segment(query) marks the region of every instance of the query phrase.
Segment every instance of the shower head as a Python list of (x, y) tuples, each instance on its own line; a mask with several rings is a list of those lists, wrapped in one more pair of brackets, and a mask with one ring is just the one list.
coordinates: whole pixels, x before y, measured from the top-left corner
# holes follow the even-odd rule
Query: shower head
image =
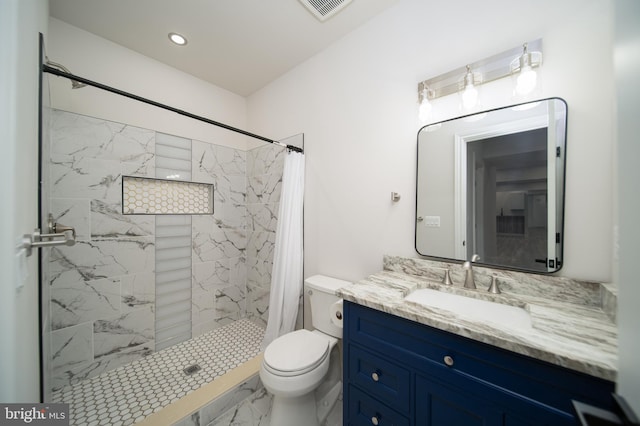
[[(60, 64), (49, 60), (47, 56), (46, 60), (46, 64), (51, 67), (56, 68), (66, 73), (71, 74), (72, 74), (67, 68)], [(86, 86), (86, 84), (77, 81), (72, 79), (71, 81), (72, 85), (72, 89), (78, 89)]]

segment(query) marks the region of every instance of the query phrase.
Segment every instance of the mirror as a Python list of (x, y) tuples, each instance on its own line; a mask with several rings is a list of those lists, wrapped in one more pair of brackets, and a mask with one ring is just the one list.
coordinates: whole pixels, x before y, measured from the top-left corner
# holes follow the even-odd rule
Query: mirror
[(415, 248), (420, 255), (461, 261), (469, 260), (474, 253), (480, 256), (479, 264), (495, 267), (541, 273), (555, 272), (562, 267), (566, 128), (567, 124), (567, 104), (558, 97), (478, 113), (425, 126), (418, 133), (418, 147)]

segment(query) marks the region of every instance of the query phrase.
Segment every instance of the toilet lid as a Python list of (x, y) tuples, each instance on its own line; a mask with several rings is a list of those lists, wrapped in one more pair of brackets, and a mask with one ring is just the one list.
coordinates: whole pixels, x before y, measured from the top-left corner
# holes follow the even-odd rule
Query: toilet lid
[(302, 374), (313, 369), (325, 359), (329, 348), (329, 340), (317, 334), (304, 329), (282, 335), (269, 344), (264, 353), (264, 362), (270, 370), (275, 370), (274, 373), (284, 375)]

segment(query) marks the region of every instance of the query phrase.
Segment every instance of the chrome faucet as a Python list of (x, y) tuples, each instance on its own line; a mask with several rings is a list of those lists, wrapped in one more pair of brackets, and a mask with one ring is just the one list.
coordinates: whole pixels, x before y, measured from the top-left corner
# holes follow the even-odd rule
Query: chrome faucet
[(475, 253), (469, 261), (464, 262), (463, 267), (466, 271), (464, 286), (466, 288), (472, 289), (476, 289), (472, 265), (473, 262), (480, 260), (480, 257)]

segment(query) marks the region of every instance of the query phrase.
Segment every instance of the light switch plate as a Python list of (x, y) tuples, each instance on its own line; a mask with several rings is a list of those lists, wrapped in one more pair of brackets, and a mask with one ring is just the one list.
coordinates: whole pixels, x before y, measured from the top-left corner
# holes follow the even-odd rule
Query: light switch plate
[(425, 216), (424, 221), (425, 226), (430, 227), (440, 227), (440, 216)]

